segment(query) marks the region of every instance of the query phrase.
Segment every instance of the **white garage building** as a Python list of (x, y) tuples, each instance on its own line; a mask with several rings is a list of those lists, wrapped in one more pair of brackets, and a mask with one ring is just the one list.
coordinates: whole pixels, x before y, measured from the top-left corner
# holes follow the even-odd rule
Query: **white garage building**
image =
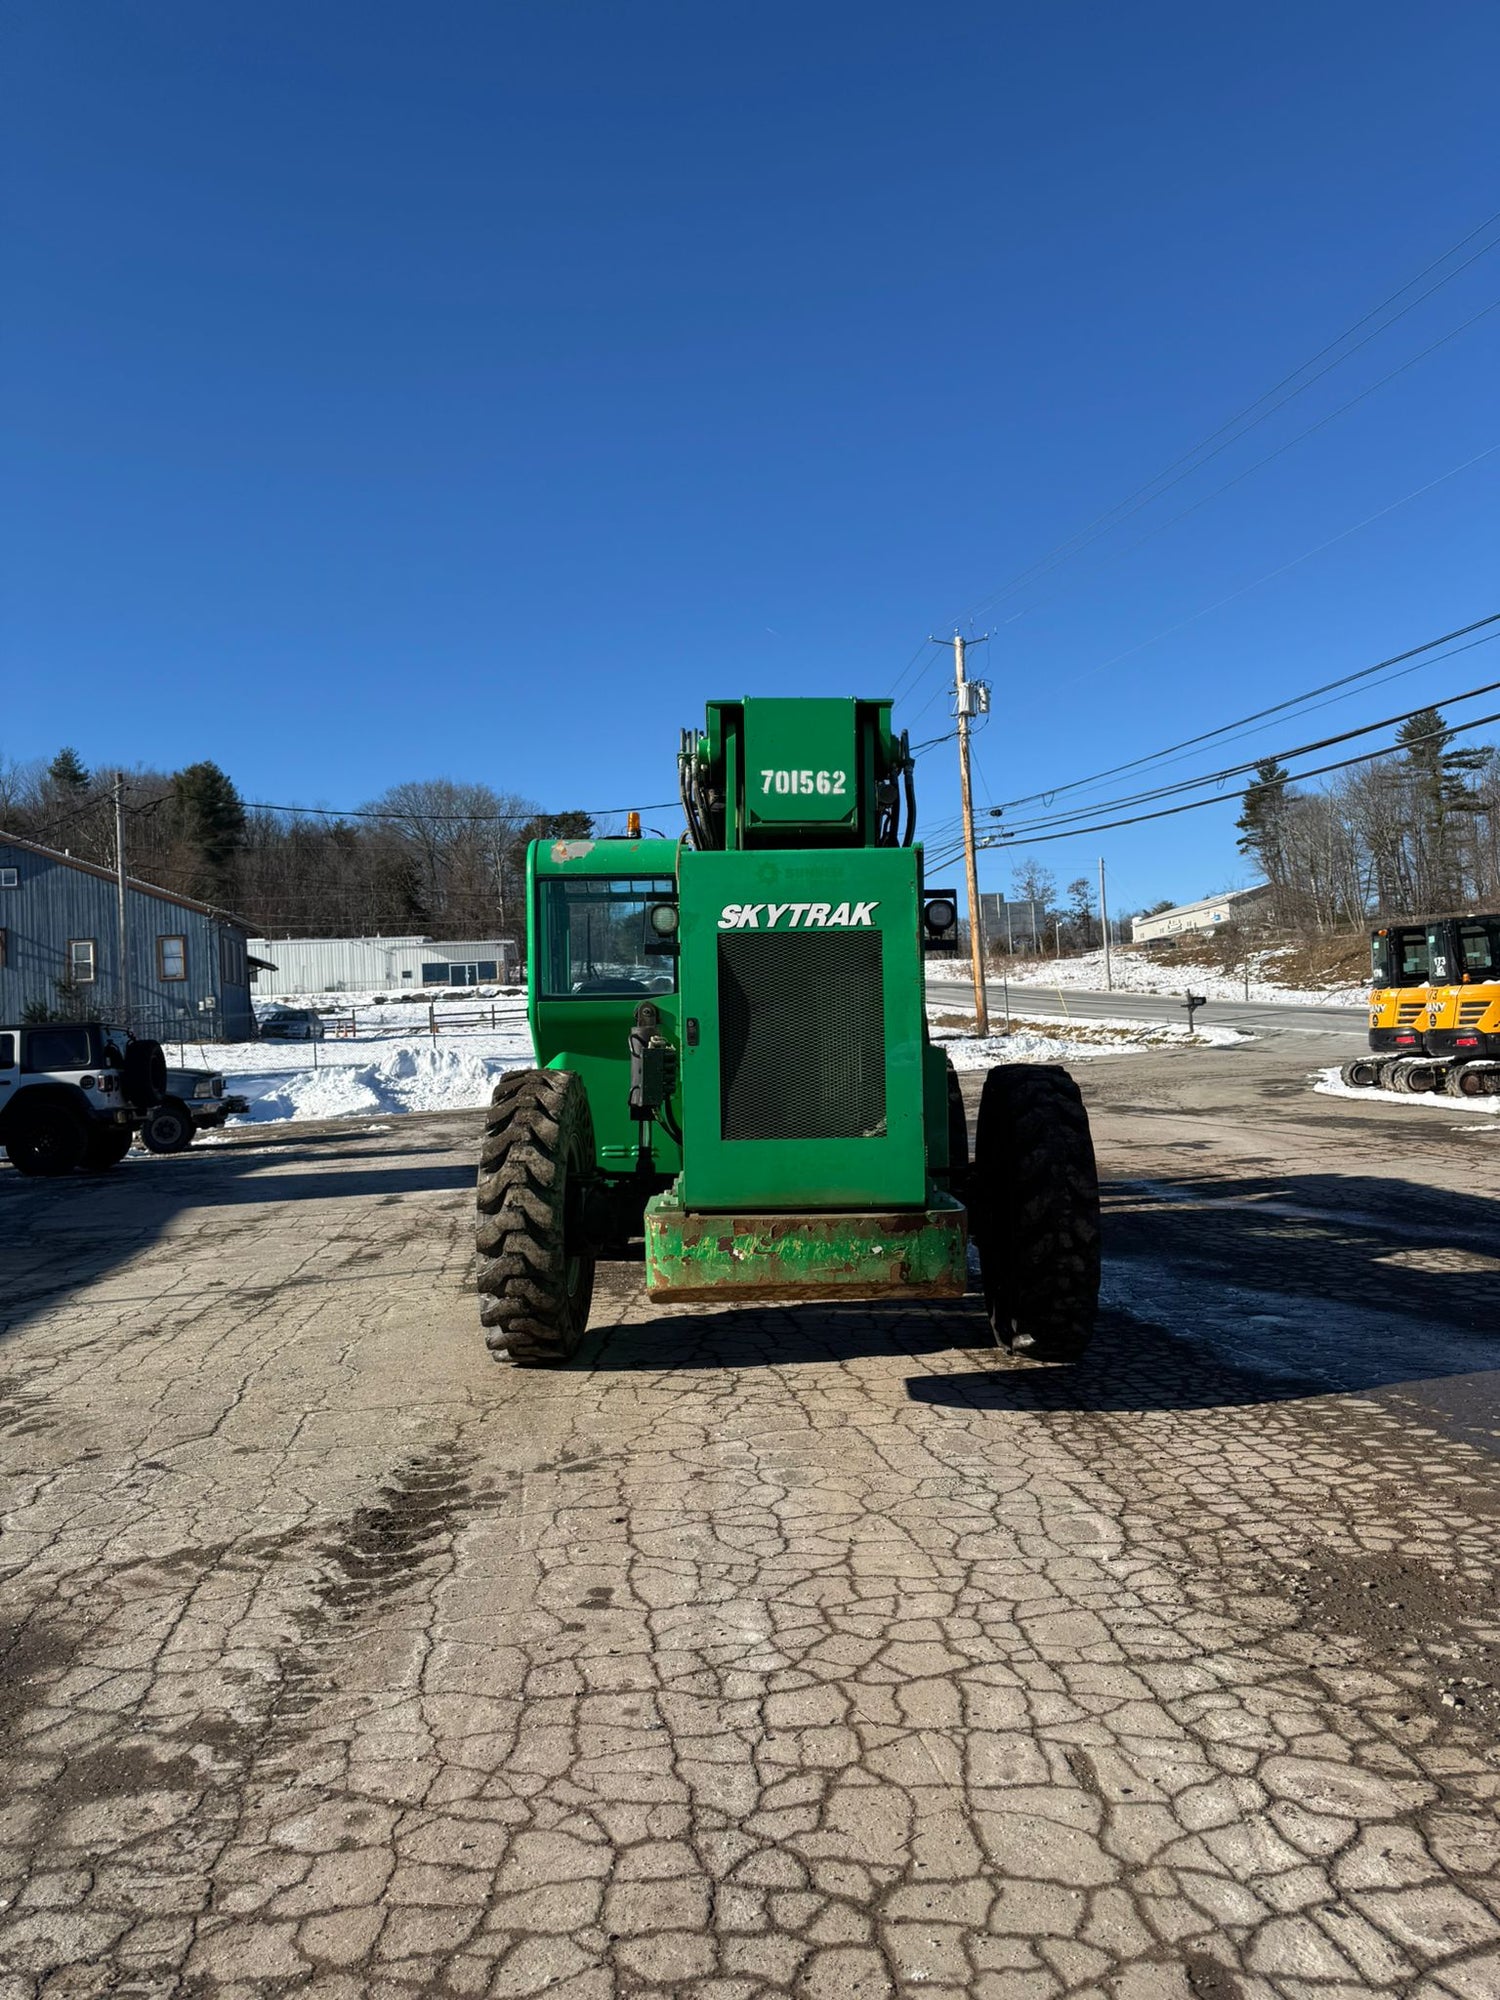
[(1132, 920), (1132, 942), (1138, 944), (1163, 943), (1183, 935), (1211, 933), (1224, 925), (1244, 921), (1255, 913), (1255, 905), (1269, 894), (1267, 885), (1258, 885), (1246, 890), (1230, 892)]
[(393, 994), (405, 991), (518, 983), (521, 956), (514, 940), (446, 941), (423, 937), (378, 937), (374, 938), (250, 939), (250, 957), (258, 962), (253, 990), (256, 999), (344, 992)]

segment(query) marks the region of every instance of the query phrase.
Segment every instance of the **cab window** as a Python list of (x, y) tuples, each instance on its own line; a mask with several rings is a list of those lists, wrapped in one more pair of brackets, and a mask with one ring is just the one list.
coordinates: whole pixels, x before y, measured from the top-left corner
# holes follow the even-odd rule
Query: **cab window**
[(8, 1069), (15, 1067), (15, 1045), (14, 1036), (9, 1033), (2, 1033), (0, 1037), (0, 1069)]
[(1500, 917), (1461, 922), (1458, 926), (1459, 952), (1459, 974), (1472, 980), (1488, 980), (1500, 974)]
[(544, 998), (641, 997), (675, 992), (676, 966), (673, 956), (649, 952), (648, 910), (652, 904), (676, 898), (672, 879), (640, 878), (547, 878), (542, 884), (546, 941), (541, 982)]
[(1392, 983), (1403, 986), (1421, 985), (1428, 980), (1430, 969), (1429, 941), (1425, 931), (1408, 930), (1395, 933), (1392, 941), (1395, 946), (1395, 976)]

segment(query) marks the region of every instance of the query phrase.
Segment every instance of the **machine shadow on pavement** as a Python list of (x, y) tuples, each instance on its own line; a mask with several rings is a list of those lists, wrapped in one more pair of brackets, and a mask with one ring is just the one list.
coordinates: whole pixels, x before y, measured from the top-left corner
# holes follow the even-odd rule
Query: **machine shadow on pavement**
[(234, 1140), (173, 1157), (151, 1158), (133, 1154), (111, 1173), (32, 1181), (0, 1168), (0, 1344), (15, 1337), (39, 1312), (55, 1310), (161, 1240), (178, 1217), (243, 1206), (320, 1201), (387, 1201), (410, 1196), (459, 1194), (473, 1186), (473, 1166), (453, 1160), (451, 1139), (414, 1128), (393, 1148), (388, 1130), (363, 1146), (348, 1132)]
[(912, 1401), (970, 1410), (1133, 1411), (1242, 1407), (1500, 1370), (1500, 1320), (1495, 1307), (1500, 1221), (1490, 1200), (1430, 1191), (1410, 1182), (1339, 1176), (1201, 1177), (1105, 1186), (1106, 1295), (1112, 1273), (1147, 1295), (1157, 1266), (1175, 1275), (1171, 1314), (1107, 1307), (1085, 1361), (1076, 1366), (1044, 1366), (1009, 1356), (993, 1345), (978, 1296), (946, 1304), (878, 1300), (732, 1306), (722, 1311), (665, 1312), (649, 1321), (596, 1329), (573, 1366), (598, 1373), (784, 1367), (883, 1356), (977, 1361), (907, 1377)]

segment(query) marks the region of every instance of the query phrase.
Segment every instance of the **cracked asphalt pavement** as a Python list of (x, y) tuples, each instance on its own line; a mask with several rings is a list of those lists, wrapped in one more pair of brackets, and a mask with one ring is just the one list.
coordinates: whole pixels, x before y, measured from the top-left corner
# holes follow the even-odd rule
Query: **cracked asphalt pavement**
[(566, 1371), (519, 1373), (486, 1357), (468, 1278), (474, 1115), (241, 1135), (177, 1159), (134, 1158), (107, 1180), (46, 1184), (0, 1175), (0, 1996), (432, 1995), (961, 2000), (1297, 2000), (1370, 1994), (1472, 2000), (1500, 1996), (1500, 1398), (1497, 1394), (1500, 1132), (1490, 1120), (1314, 1097), (1303, 1081), (1327, 1045), (1282, 1033), (1237, 1050), (1110, 1059), (1082, 1070), (1107, 1182), (1107, 1309), (1095, 1350), (1072, 1371), (1012, 1362), (987, 1345), (977, 1304), (651, 1310), (632, 1265), (605, 1267), (588, 1348)]

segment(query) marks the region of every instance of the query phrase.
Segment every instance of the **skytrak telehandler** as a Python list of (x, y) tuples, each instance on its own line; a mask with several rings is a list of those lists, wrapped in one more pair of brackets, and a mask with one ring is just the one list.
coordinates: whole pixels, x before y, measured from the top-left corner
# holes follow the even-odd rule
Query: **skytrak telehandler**
[(967, 1238), (976, 1242), (989, 1326), (998, 1342), (1042, 1360), (1075, 1361), (1092, 1334), (1099, 1283), (1099, 1196), (1088, 1119), (1074, 1080), (1059, 1067), (1001, 1066), (985, 1076), (971, 1161), (966, 1115), (951, 1062), (927, 1038), (923, 953), (954, 953), (959, 917), (954, 893), (925, 885), (908, 740), (892, 733), (890, 700), (755, 699), (709, 703), (706, 730), (684, 732), (678, 765), (685, 837), (534, 841), (528, 855), (528, 1004), (537, 1068), (508, 1074), (497, 1085), (486, 1123), (478, 1179), (478, 1291), (490, 1349), (524, 1364), (567, 1360), (585, 1331), (597, 1261), (643, 1235), (647, 1294), (668, 1301), (959, 1297), (967, 1287)]

